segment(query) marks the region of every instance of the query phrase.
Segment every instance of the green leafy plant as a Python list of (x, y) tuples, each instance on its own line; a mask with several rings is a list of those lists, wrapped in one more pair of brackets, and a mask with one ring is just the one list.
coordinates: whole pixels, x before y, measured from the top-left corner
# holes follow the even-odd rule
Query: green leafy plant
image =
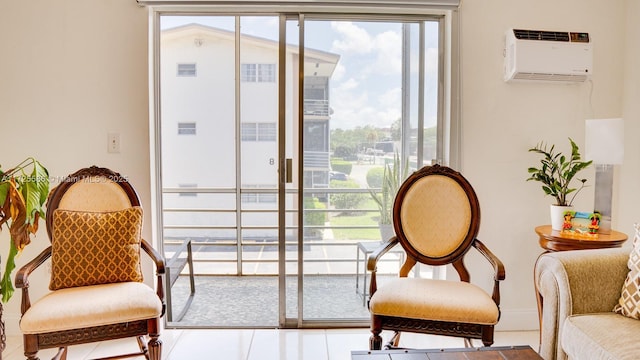
[[(305, 196), (304, 199), (304, 224), (311, 226), (324, 226), (326, 219), (326, 213), (323, 211), (312, 211), (315, 210), (322, 210), (327, 207), (315, 197)], [(315, 228), (310, 228), (305, 225), (305, 235), (310, 236), (321, 236), (323, 230)]]
[(382, 180), (380, 192), (370, 189), (369, 191), (371, 196), (376, 203), (380, 212), (379, 224), (392, 224), (393, 218), (392, 214), (395, 197), (399, 188), (408, 175), (408, 159), (405, 163), (405, 166), (400, 166), (400, 156), (395, 152), (393, 163), (385, 165)]
[[(343, 192), (341, 193), (330, 194), (330, 202), (334, 205), (336, 209), (340, 209), (345, 210), (341, 213), (347, 215), (351, 214), (350, 210), (358, 208), (360, 204), (367, 200), (367, 195), (362, 193), (355, 193)], [(356, 181), (352, 180), (343, 181), (339, 180), (330, 180), (330, 188), (347, 189), (356, 189), (361, 187)]]
[(331, 170), (336, 171), (344, 173), (348, 175), (351, 173), (353, 165), (350, 161), (346, 161), (341, 159), (333, 158), (331, 160)]
[[(556, 152), (554, 144), (550, 148), (544, 143), (540, 143), (535, 147), (528, 150), (532, 152), (542, 155), (540, 162), (540, 167), (529, 167), (527, 172), (531, 175), (526, 181), (537, 181), (542, 183), (542, 188), (546, 195), (554, 197), (556, 201), (555, 205), (564, 206), (570, 206), (578, 193), (585, 187), (586, 179), (582, 179), (576, 178), (582, 185), (578, 188), (571, 187), (571, 183), (577, 173), (591, 165), (592, 161), (582, 161), (578, 146), (570, 137), (569, 139), (571, 146), (571, 155), (568, 157), (560, 152)], [(572, 193), (574, 193), (570, 200), (566, 197)]]
[(369, 187), (372, 188), (381, 188), (384, 175), (385, 167), (373, 167), (367, 171), (366, 177), (366, 181)]
[(8, 302), (14, 291), (11, 279), (11, 274), (15, 268), (15, 256), (25, 248), (31, 241), (30, 237), (37, 232), (39, 219), (45, 217), (44, 205), (47, 199), (50, 181), (47, 169), (33, 158), (28, 158), (4, 173), (0, 165), (0, 231), (5, 224), (9, 230), (11, 239), (9, 254), (6, 261), (5, 270), (0, 283), (0, 292), (4, 303)]

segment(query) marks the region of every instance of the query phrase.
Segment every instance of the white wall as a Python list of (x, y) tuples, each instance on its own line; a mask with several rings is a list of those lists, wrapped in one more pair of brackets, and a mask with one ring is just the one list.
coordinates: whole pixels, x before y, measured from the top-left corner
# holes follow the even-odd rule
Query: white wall
[[(34, 156), (46, 166), (53, 177), (64, 176), (80, 168), (92, 165), (109, 167), (128, 177), (138, 191), (145, 209), (150, 209), (150, 187), (148, 119), (147, 10), (138, 6), (134, 0), (42, 0), (22, 1), (0, 0), (0, 162), (5, 170), (28, 156)], [(4, 317), (9, 334), (18, 334), (20, 294), (16, 293), (5, 309)], [(17, 261), (19, 267), (49, 244), (43, 224), (39, 233)], [(107, 134), (110, 130), (121, 133), (121, 154), (107, 154)], [(0, 252), (4, 260), (8, 251), (8, 232), (4, 228), (0, 236)], [(44, 267), (41, 277), (32, 277), (32, 289), (40, 288), (47, 274)], [(150, 214), (146, 212), (144, 237), (150, 239)]]
[[(640, 4), (634, 0), (537, 0), (464, 0), (461, 8), (462, 44), (462, 170), (475, 187), (481, 202), (483, 219), (480, 237), (506, 264), (507, 278), (502, 287), (503, 328), (522, 328), (536, 327), (535, 303), (532, 276), (534, 262), (540, 251), (533, 227), (548, 222), (547, 209), (550, 199), (543, 197), (539, 186), (523, 181), (527, 178), (526, 168), (537, 160), (526, 150), (542, 140), (568, 147), (568, 136), (584, 146), (584, 118), (624, 116), (626, 129), (625, 162), (617, 171), (617, 200), (614, 206), (614, 227), (631, 235), (633, 221), (640, 220), (635, 204), (640, 203), (637, 181), (640, 170), (638, 142), (640, 107), (638, 103), (640, 76), (635, 66), (640, 60), (640, 52), (635, 41), (640, 35)], [(138, 190), (145, 208), (150, 209), (150, 196), (147, 76), (147, 10), (137, 6), (134, 0), (32, 0), (27, 2), (0, 0), (0, 89), (1, 163), (7, 167), (31, 155), (41, 160), (53, 176), (63, 176), (79, 168), (95, 164), (110, 167), (126, 175)], [(588, 31), (594, 40), (594, 73), (592, 85), (507, 84), (502, 81), (502, 55), (504, 31), (510, 27)], [(4, 316), (10, 334), (18, 334), (19, 300), (18, 294), (6, 307)], [(18, 267), (39, 252), (49, 241), (42, 230), (18, 261)], [(108, 154), (106, 148), (108, 131), (120, 131), (123, 151), (119, 154)], [(591, 207), (593, 193), (591, 189), (580, 196), (578, 207)], [(0, 253), (6, 256), (8, 237), (6, 230), (0, 234)], [(483, 267), (475, 256), (469, 263), (470, 267)], [(150, 238), (150, 226), (145, 227), (145, 237)]]
[[(570, 151), (568, 137), (573, 138), (584, 150), (584, 119), (625, 116), (626, 138), (625, 164), (616, 170), (618, 190), (615, 195), (613, 227), (631, 235), (632, 225), (640, 216), (633, 204), (638, 202), (639, 192), (634, 188), (640, 153), (632, 134), (638, 134), (638, 107), (630, 104), (637, 94), (638, 73), (631, 74), (633, 60), (638, 58), (637, 47), (625, 30), (637, 34), (639, 27), (631, 20), (640, 15), (638, 5), (632, 1), (580, 0), (560, 1), (464, 0), (461, 7), (462, 97), (462, 171), (469, 179), (478, 193), (483, 216), (480, 237), (505, 263), (506, 279), (501, 288), (503, 316), (499, 326), (503, 328), (537, 328), (537, 314), (533, 282), (533, 269), (536, 258), (541, 253), (534, 227), (549, 223), (548, 207), (553, 199), (545, 196), (537, 183), (526, 182), (528, 167), (536, 164), (539, 158), (526, 151), (542, 140), (555, 145), (564, 151)], [(504, 34), (507, 29), (515, 28), (590, 32), (594, 46), (594, 74), (591, 82), (568, 85), (559, 84), (505, 83), (502, 79)], [(578, 195), (575, 204), (577, 209), (588, 211), (593, 207), (593, 187)], [(594, 182), (594, 172), (592, 168), (585, 173), (592, 186)], [(475, 258), (469, 266), (480, 266)]]

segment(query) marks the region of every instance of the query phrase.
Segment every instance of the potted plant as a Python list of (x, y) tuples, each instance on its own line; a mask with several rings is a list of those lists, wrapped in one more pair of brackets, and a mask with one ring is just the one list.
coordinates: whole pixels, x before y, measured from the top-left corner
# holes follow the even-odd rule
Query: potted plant
[(5, 263), (5, 270), (0, 283), (0, 292), (2, 296), (2, 302), (6, 303), (11, 297), (14, 291), (11, 279), (11, 274), (15, 267), (14, 257), (29, 244), (31, 235), (37, 232), (39, 219), (45, 217), (44, 204), (47, 199), (50, 181), (47, 169), (39, 162), (33, 158), (28, 158), (5, 172), (0, 164), (0, 231), (5, 224), (9, 231), (11, 239), (9, 253)]
[[(528, 172), (530, 176), (527, 181), (537, 181), (542, 183), (542, 189), (546, 195), (554, 196), (555, 202), (551, 207), (552, 217), (552, 228), (555, 230), (562, 230), (563, 215), (567, 208), (572, 206), (573, 201), (578, 193), (586, 186), (587, 179), (581, 179), (576, 177), (577, 173), (591, 165), (592, 161), (582, 161), (578, 146), (570, 137), (569, 139), (571, 146), (571, 155), (567, 157), (563, 153), (555, 151), (555, 145), (548, 146), (544, 143), (539, 143), (536, 147), (529, 149), (529, 152), (533, 152), (541, 155), (540, 163), (540, 167), (529, 167)], [(574, 178), (580, 182), (580, 188), (572, 187), (572, 181)], [(573, 196), (569, 197), (573, 192)]]
[(380, 191), (378, 192), (371, 189), (369, 191), (378, 208), (380, 213), (379, 224), (382, 240), (386, 242), (393, 234), (393, 227), (392, 229), (393, 216), (392, 212), (396, 193), (408, 175), (408, 160), (403, 168), (400, 165), (400, 156), (395, 152), (392, 164), (385, 164)]

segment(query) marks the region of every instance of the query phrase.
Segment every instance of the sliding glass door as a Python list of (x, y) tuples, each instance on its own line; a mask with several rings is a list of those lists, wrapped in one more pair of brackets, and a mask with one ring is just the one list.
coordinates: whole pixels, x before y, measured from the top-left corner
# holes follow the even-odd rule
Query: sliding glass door
[[(400, 181), (410, 172), (436, 159), (438, 104), (437, 90), (439, 61), (436, 55), (428, 58), (427, 48), (437, 55), (439, 22), (430, 20), (392, 19), (378, 19), (369, 17), (337, 18), (306, 16), (304, 20), (304, 61), (302, 133), (304, 205), (305, 223), (316, 229), (302, 239), (305, 247), (301, 264), (303, 279), (303, 306), (302, 319), (335, 323), (369, 318), (367, 306), (368, 286), (365, 264), (367, 255), (392, 234), (390, 219), (392, 198), (396, 189), (385, 189), (383, 177), (395, 174)], [(388, 254), (379, 272), (395, 274), (404, 255), (399, 248)], [(308, 209), (326, 209), (321, 220)], [(392, 192), (385, 203), (386, 190)], [(322, 296), (322, 292), (329, 293), (330, 297)]]
[[(157, 79), (156, 154), (160, 177), (158, 186), (159, 232), (172, 276), (167, 276), (169, 326), (234, 327), (291, 327), (364, 325), (368, 322), (366, 256), (388, 236), (388, 210), (377, 200), (384, 198), (384, 174), (395, 173), (401, 176), (441, 157), (443, 120), (443, 16), (346, 15), (287, 13), (262, 14), (170, 11), (157, 13)], [(379, 269), (382, 275), (396, 273), (404, 255), (398, 248), (387, 255)], [(419, 269), (414, 276), (434, 276), (433, 269)]]

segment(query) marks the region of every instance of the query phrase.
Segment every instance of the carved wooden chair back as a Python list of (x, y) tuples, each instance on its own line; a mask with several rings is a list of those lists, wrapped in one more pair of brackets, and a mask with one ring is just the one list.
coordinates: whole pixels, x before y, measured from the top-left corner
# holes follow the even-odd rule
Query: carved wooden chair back
[(447, 167), (436, 165), (419, 169), (408, 177), (401, 186), (395, 199), (393, 215), (395, 232), (401, 245), (406, 250), (408, 263), (399, 276), (406, 276), (414, 261), (433, 266), (447, 265), (453, 263), (463, 281), (469, 281), (469, 274), (461, 260), (471, 247), (478, 233), (480, 224), (480, 207), (475, 191), (467, 180), (459, 173)]

